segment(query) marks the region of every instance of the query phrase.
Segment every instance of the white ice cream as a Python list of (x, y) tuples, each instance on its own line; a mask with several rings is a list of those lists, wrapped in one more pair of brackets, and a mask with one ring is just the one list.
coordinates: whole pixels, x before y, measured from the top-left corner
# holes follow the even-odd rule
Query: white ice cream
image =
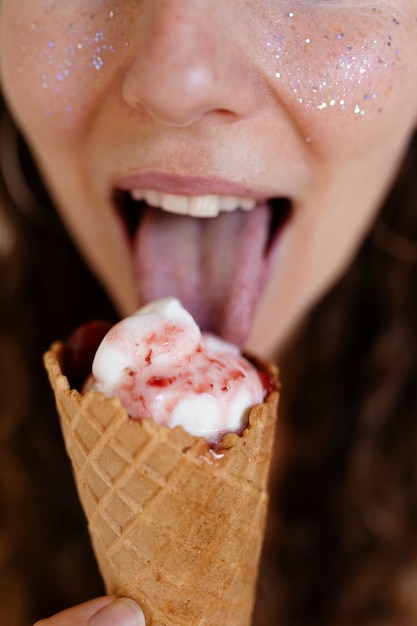
[(132, 316), (116, 324), (108, 333), (97, 350), (92, 369), (92, 374), (83, 391), (93, 389), (101, 391), (108, 397), (117, 396), (133, 419), (151, 417), (156, 421), (170, 427), (180, 425), (193, 435), (203, 436), (212, 442), (217, 442), (223, 433), (239, 431), (246, 425), (250, 408), (264, 400), (265, 391), (258, 371), (240, 353), (238, 348), (215, 337), (201, 332), (191, 316), (175, 298), (166, 298), (150, 304), (140, 309)]

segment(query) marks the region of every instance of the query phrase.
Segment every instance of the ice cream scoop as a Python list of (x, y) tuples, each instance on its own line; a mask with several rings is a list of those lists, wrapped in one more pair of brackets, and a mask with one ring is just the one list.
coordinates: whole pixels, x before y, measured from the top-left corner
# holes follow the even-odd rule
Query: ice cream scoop
[(92, 374), (84, 385), (83, 392), (90, 390), (100, 391), (107, 397), (118, 397), (132, 419), (140, 419), (151, 417), (160, 424), (171, 427), (181, 425), (192, 435), (203, 436), (211, 442), (218, 442), (226, 432), (239, 432), (247, 425), (250, 408), (264, 401), (266, 393), (260, 373), (250, 362), (241, 355), (237, 347), (207, 333), (202, 333), (192, 317), (175, 298), (166, 298), (144, 306), (133, 315), (123, 320), (110, 329), (99, 346), (92, 365)]

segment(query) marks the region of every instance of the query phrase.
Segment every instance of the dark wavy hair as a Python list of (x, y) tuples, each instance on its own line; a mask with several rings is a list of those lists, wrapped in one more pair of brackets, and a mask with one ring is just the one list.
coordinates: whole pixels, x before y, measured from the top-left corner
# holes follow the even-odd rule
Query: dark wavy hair
[[(347, 273), (312, 312), (281, 362), (283, 385), (279, 439), (280, 473), (274, 484), (255, 621), (257, 626), (406, 626), (416, 623), (417, 505), (417, 355), (417, 258), (413, 258), (413, 243), (408, 257), (398, 253), (397, 236), (387, 237), (387, 224), (397, 233), (417, 242), (417, 142), (414, 138), (397, 181), (375, 225)], [(0, 603), (7, 611), (3, 618), (8, 626), (24, 626), (40, 618), (103, 592), (60, 434), (52, 397), (41, 363), (42, 353), (55, 338), (65, 338), (77, 324), (98, 317), (114, 321), (117, 316), (106, 296), (83, 263), (63, 228), (48, 228), (29, 221), (15, 209), (0, 178), (0, 225), (9, 227), (9, 246), (0, 252), (1, 291), (0, 296), (0, 580)], [(25, 170), (37, 194), (40, 187), (29, 156), (22, 143)]]

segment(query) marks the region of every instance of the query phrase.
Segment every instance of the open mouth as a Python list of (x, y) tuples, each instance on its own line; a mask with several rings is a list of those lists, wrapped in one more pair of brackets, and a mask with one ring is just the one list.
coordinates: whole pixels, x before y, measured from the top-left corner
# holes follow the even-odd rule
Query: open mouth
[(196, 320), (202, 330), (212, 332), (238, 345), (243, 345), (249, 333), (258, 300), (269, 277), (282, 232), (291, 215), (292, 205), (288, 198), (280, 197), (260, 201), (242, 198), (210, 196), (187, 197), (149, 192), (134, 192), (117, 189), (113, 193), (113, 201), (120, 219), (132, 257), (132, 262), (138, 286), (139, 300), (143, 303), (166, 296), (178, 297)]

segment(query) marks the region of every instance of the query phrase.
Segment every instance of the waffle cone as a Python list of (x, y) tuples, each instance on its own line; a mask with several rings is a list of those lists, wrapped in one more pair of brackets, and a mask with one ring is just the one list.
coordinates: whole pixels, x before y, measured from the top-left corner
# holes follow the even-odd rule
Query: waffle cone
[(149, 419), (138, 421), (131, 420), (117, 398), (107, 399), (99, 392), (91, 391), (83, 395), (70, 388), (68, 380), (61, 372), (62, 344), (56, 342), (43, 358), (54, 393), (67, 451), (72, 463), (79, 496), (86, 515), (93, 547), (108, 593), (130, 596), (140, 604), (145, 614), (147, 626), (248, 626), (251, 622), (268, 503), (267, 484), (277, 412), (278, 392), (272, 392), (265, 403), (252, 409), (249, 424), (242, 436), (231, 434), (225, 436), (217, 453), (210, 449), (205, 439), (192, 436), (180, 427), (172, 429), (160, 425)]

